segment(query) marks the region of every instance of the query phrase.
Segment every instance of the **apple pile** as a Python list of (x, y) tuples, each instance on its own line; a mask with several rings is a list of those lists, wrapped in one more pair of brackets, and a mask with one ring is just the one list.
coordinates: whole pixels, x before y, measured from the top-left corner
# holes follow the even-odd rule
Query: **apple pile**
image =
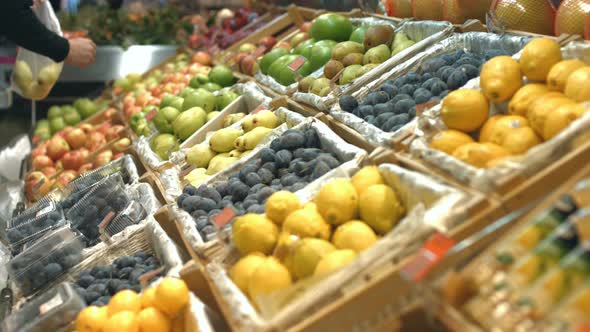
[(222, 56), (222, 61), (226, 64), (231, 66), (236, 70), (247, 75), (253, 76), (258, 69), (258, 57), (263, 55), (274, 47), (278, 40), (272, 36), (266, 36), (258, 41), (256, 44), (252, 43), (245, 43), (241, 45), (237, 53), (228, 51), (224, 52)]
[(243, 31), (243, 27), (252, 22), (258, 18), (258, 13), (249, 8), (240, 8), (234, 12), (228, 9), (224, 9), (218, 12), (215, 19), (215, 24), (208, 27), (197, 26), (189, 37), (188, 46), (193, 49), (204, 49), (217, 46), (223, 49), (227, 48), (233, 44), (259, 28), (266, 23), (260, 22)]
[(57, 133), (50, 139), (39, 144), (31, 153), (31, 170), (25, 178), (25, 192), (28, 199), (34, 201), (45, 195), (53, 189), (64, 188), (78, 175), (104, 165), (122, 156), (124, 152), (131, 144), (129, 138), (124, 137), (125, 127), (121, 125), (113, 125), (110, 121), (97, 125), (93, 125), (86, 123), (73, 127), (69, 126)]

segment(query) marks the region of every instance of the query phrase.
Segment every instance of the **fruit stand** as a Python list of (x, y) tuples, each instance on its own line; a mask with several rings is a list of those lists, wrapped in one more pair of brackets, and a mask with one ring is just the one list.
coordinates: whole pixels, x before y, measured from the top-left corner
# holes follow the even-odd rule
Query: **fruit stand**
[[(0, 331), (124, 331), (585, 331), (589, 325), (590, 257), (587, 250), (590, 233), (590, 46), (570, 17), (585, 18), (584, 8), (565, 0), (556, 15), (559, 36), (553, 36), (539, 15), (519, 25), (509, 19), (524, 8), (512, 9), (504, 1), (470, 6), (464, 1), (385, 1), (379, 14), (355, 8), (347, 12), (257, 3), (232, 10), (182, 12), (174, 5), (123, 12), (99, 7), (60, 17), (63, 27), (99, 41), (95, 63), (83, 71), (65, 66), (59, 81), (110, 81), (98, 95), (81, 95), (69, 104), (50, 105), (20, 147), (0, 150), (0, 166), (20, 170), (19, 178), (0, 178), (0, 259)], [(19, 60), (12, 78), (22, 95), (39, 86), (51, 90), (48, 74)], [(540, 9), (553, 19), (554, 4)], [(149, 45), (172, 37), (174, 45)], [(487, 12), (489, 24), (480, 23)]]

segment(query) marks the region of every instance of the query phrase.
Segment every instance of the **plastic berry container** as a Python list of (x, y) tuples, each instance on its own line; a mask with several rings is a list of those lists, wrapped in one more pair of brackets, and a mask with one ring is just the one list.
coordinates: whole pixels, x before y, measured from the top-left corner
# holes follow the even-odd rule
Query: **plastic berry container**
[(18, 254), (29, 244), (40, 238), (45, 234), (50, 231), (66, 225), (66, 221), (64, 216), (62, 210), (54, 205), (49, 205), (46, 209), (40, 210), (35, 214), (30, 214), (26, 217), (22, 216), (18, 216), (16, 222), (13, 218), (11, 225), (6, 231), (7, 239), (13, 254)]
[(47, 234), (29, 246), (25, 248), (23, 252), (13, 258), (8, 265), (8, 271), (12, 280), (25, 296), (32, 294), (37, 291), (50, 285), (53, 281), (57, 279), (82, 260), (82, 251), (84, 247), (82, 240), (82, 236), (73, 232), (69, 227), (63, 227)]
[(2, 330), (6, 332), (35, 332), (58, 331), (64, 331), (76, 318), (79, 312), (85, 307), (85, 303), (70, 283), (64, 282), (52, 288), (29, 301), (19, 310), (13, 313), (4, 320)]

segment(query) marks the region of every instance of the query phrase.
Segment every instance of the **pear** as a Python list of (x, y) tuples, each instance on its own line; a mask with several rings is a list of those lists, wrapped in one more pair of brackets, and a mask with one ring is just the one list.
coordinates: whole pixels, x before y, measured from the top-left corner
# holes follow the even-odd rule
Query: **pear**
[(241, 136), (243, 132), (241, 130), (232, 128), (223, 128), (216, 131), (210, 138), (209, 143), (212, 150), (216, 152), (222, 152), (220, 153), (227, 152), (233, 150), (234, 142), (237, 137)]
[[(335, 60), (331, 59), (333, 60), (328, 61), (325, 66), (324, 69), (324, 75), (327, 79), (331, 79), (339, 73), (344, 67), (343, 63), (339, 61)], [(315, 83), (310, 86), (312, 86), (316, 83), (314, 82)], [(362, 56), (361, 54), (361, 58), (362, 60)]]
[(208, 112), (206, 119), (207, 122), (211, 121), (214, 118), (219, 114), (222, 112), (217, 111), (213, 111), (209, 113)]
[(392, 56), (415, 44), (415, 42), (411, 40), (406, 40), (395, 46), (392, 52)]
[(237, 161), (238, 161), (238, 158), (234, 157), (224, 156), (219, 158), (215, 158), (211, 161), (207, 170), (207, 174), (209, 175), (213, 175), (226, 168)]
[(60, 68), (58, 64), (51, 64), (41, 69), (38, 76), (38, 80), (40, 84), (45, 85), (53, 85), (57, 80), (60, 74)]
[(344, 67), (347, 67), (354, 64), (359, 64), (359, 65), (363, 63), (363, 54), (359, 53), (353, 53), (346, 55), (342, 60), (342, 65), (343, 63)]
[(246, 132), (247, 132), (254, 128), (254, 122), (253, 124), (254, 116), (255, 115), (250, 115), (245, 118), (242, 123), (242, 129)]
[(234, 143), (234, 147), (239, 151), (251, 150), (254, 149), (263, 138), (272, 131), (272, 129), (263, 127), (256, 127), (249, 132), (238, 138), (236, 140)]
[(370, 26), (365, 33), (364, 37), (363, 42), (365, 49), (370, 49), (376, 47), (380, 45), (385, 45), (389, 48), (394, 38), (395, 33), (393, 27), (386, 25)]
[(33, 75), (31, 70), (28, 64), (22, 60), (18, 60), (15, 64), (14, 69), (14, 78), (15, 82), (19, 89), (23, 91), (27, 90), (33, 81)]
[(349, 83), (353, 81), (356, 78), (362, 75), (363, 71), (363, 67), (360, 65), (352, 65), (345, 68), (344, 71), (340, 77), (339, 82), (340, 85), (344, 85)]
[(188, 181), (191, 185), (196, 186), (198, 186), (210, 178), (210, 176), (206, 174), (207, 169), (203, 168), (196, 168), (184, 177), (184, 180)]
[(235, 113), (225, 116), (225, 117), (223, 121), (222, 127), (227, 127), (239, 121), (243, 118), (244, 118), (246, 114), (244, 113)]
[(379, 64), (385, 62), (390, 56), (390, 52), (388, 46), (383, 44), (378, 46), (377, 46), (370, 49), (364, 54), (363, 59), (363, 64)]
[(312, 85), (309, 92), (317, 95), (322, 97), (328, 95), (330, 91), (330, 85), (331, 81), (329, 79), (325, 78), (318, 78)]
[(241, 151), (239, 152), (245, 151), (245, 145), (244, 141), (245, 135), (244, 135), (235, 139), (234, 143), (234, 147), (236, 151)]
[(308, 76), (299, 81), (298, 86), (298, 91), (306, 93), (308, 92), (311, 86), (315, 80), (315, 78)]
[(351, 41), (345, 41), (340, 43), (336, 44), (332, 50), (332, 59), (340, 61), (348, 54), (353, 53), (364, 53), (365, 48), (362, 44)]
[(377, 64), (367, 64), (362, 67), (362, 74), (358, 76), (361, 76), (367, 73), (371, 70), (377, 67), (379, 65)]
[(279, 125), (279, 120), (277, 116), (273, 112), (269, 110), (261, 110), (253, 116), (252, 123), (253, 127), (247, 131), (251, 130), (258, 127), (274, 128)]
[(242, 153), (242, 152), (236, 149), (235, 149), (231, 151), (230, 151), (228, 155), (230, 157), (240, 158), (240, 157)]
[(204, 168), (208, 167), (209, 163), (212, 158), (216, 156), (216, 152), (211, 149), (207, 144), (202, 143), (194, 146), (189, 149), (186, 155), (186, 160), (188, 164), (193, 165), (199, 168)]

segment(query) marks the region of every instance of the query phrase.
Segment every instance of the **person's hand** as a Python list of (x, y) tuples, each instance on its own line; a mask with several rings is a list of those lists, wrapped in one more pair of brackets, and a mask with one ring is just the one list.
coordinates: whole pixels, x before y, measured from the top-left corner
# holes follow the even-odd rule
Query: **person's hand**
[(33, 9), (39, 8), (37, 7), (42, 3), (46, 1), (47, 0), (33, 0), (33, 7), (32, 5)]
[(69, 52), (65, 60), (66, 63), (77, 67), (84, 68), (93, 63), (94, 63), (96, 54), (96, 46), (91, 39), (83, 38), (74, 38), (68, 40), (70, 45)]

